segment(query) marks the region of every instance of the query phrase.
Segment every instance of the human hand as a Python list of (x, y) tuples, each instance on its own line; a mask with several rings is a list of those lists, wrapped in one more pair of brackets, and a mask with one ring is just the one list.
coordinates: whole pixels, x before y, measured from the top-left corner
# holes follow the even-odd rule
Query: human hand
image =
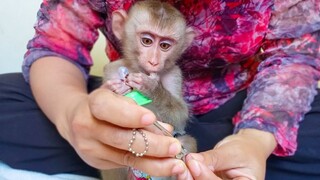
[(227, 137), (217, 144), (213, 150), (205, 151), (207, 152), (189, 154), (186, 159), (186, 163), (191, 174), (184, 173), (184, 178), (181, 174), (178, 179), (193, 179), (197, 180), (218, 179), (237, 179), (246, 180), (265, 179), (266, 160), (275, 148), (276, 142), (272, 134), (270, 133), (252, 129), (245, 129), (236, 134)]
[[(172, 158), (181, 151), (181, 146), (178, 140), (174, 138), (163, 136), (161, 132), (152, 126), (151, 126), (156, 119), (155, 115), (150, 111), (140, 106), (136, 105), (134, 101), (129, 98), (114, 93), (105, 89), (97, 89), (88, 96), (84, 96), (75, 101), (68, 110), (68, 123), (59, 128), (62, 134), (70, 143), (84, 161), (90, 165), (99, 169), (108, 169), (126, 166), (134, 167), (147, 173), (153, 176), (168, 176), (172, 174), (179, 174), (187, 168), (182, 161)], [(142, 157), (136, 157), (128, 151), (128, 146), (129, 142), (132, 137), (132, 128), (141, 128), (146, 135), (149, 144), (147, 153)], [(137, 133), (133, 148), (138, 152), (143, 152), (145, 147), (145, 142)]]

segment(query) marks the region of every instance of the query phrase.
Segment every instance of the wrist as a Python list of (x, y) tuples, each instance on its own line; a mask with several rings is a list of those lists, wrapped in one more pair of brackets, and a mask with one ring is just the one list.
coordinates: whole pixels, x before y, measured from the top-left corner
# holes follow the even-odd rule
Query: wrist
[(55, 125), (59, 132), (61, 136), (69, 142), (71, 143), (72, 139), (73, 130), (72, 129), (72, 122), (75, 118), (76, 119), (77, 112), (79, 112), (80, 106), (87, 104), (87, 94), (79, 94), (68, 98), (65, 103), (65, 105), (62, 112), (60, 114), (55, 120)]
[(254, 141), (255, 145), (257, 145), (262, 151), (266, 159), (267, 158), (268, 158), (272, 153), (276, 147), (277, 143), (275, 138), (273, 134), (269, 132), (255, 129), (251, 129), (247, 128), (249, 129), (241, 129), (237, 134), (237, 135), (242, 136), (253, 141)]

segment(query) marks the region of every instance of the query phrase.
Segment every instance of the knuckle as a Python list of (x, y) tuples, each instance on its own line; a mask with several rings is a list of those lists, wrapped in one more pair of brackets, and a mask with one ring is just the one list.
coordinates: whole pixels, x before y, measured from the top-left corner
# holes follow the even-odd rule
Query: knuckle
[(98, 108), (101, 104), (100, 95), (96, 92), (94, 92), (90, 94), (89, 97), (89, 104), (91, 111), (97, 110), (95, 109)]
[(169, 147), (172, 144), (176, 141), (176, 142), (180, 142), (176, 139), (172, 140), (169, 140), (164, 138), (169, 138), (165, 136), (161, 137), (155, 138), (148, 138), (149, 142), (149, 149), (148, 154), (150, 154), (158, 157), (162, 157), (167, 155)]
[(111, 98), (113, 92), (111, 91), (103, 91), (103, 93), (100, 92), (102, 91), (99, 91), (100, 93), (97, 92), (90, 94), (89, 99), (89, 112), (90, 112), (96, 117), (102, 117), (105, 112), (105, 108), (109, 106), (110, 105), (107, 100)]
[(116, 147), (123, 147), (124, 141), (125, 143), (123, 136), (124, 138), (124, 134), (118, 131), (114, 133), (113, 134), (113, 138), (110, 138), (111, 140), (112, 145)]
[(87, 132), (90, 128), (88, 124), (84, 123), (85, 122), (79, 119), (80, 118), (75, 118), (71, 123), (71, 125), (72, 129), (75, 134), (80, 133)]
[(136, 165), (137, 157), (132, 154), (131, 152), (127, 151), (126, 151), (123, 157), (123, 164), (130, 167), (135, 167)]
[(85, 143), (79, 142), (78, 142), (76, 146), (77, 146), (77, 150), (83, 154), (92, 154), (93, 150), (92, 148)]

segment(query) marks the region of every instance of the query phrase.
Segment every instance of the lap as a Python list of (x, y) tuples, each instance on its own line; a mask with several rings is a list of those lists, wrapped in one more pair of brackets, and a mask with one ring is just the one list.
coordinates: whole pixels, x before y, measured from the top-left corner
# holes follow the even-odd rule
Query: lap
[(284, 157), (277, 157), (272, 155), (268, 160), (267, 165), (268, 170), (267, 173), (267, 179), (278, 179), (282, 177), (290, 177), (289, 179), (293, 180), (297, 180), (304, 179), (313, 180), (320, 179), (320, 130), (320, 96), (318, 90), (318, 94), (312, 104), (312, 109), (305, 115), (304, 119), (300, 124), (297, 140), (298, 144), (297, 150), (294, 156)]
[[(267, 165), (266, 179), (289, 179), (293, 180), (312, 179), (320, 179), (320, 129), (320, 95), (317, 95), (312, 105), (311, 111), (307, 113), (300, 125), (298, 136), (298, 148), (294, 156), (284, 157), (279, 157), (272, 155), (268, 158)], [(213, 148), (216, 143), (217, 143), (225, 137), (233, 133), (232, 117), (241, 109), (243, 102), (246, 96), (245, 92), (241, 91), (234, 98), (224, 105), (215, 110), (214, 110), (203, 116), (197, 116), (187, 125), (187, 132), (195, 137), (198, 143), (199, 151), (205, 151)]]
[[(13, 168), (40, 172), (48, 174), (69, 173), (97, 177), (99, 176), (98, 171), (90, 167), (84, 163), (69, 144), (68, 142), (61, 137), (55, 127), (40, 110), (35, 101), (29, 86), (24, 80), (21, 73), (14, 73), (10, 74), (4, 74), (0, 75), (0, 147), (0, 160), (7, 164)], [(91, 84), (89, 88), (94, 88), (96, 85)], [(93, 80), (93, 82), (97, 82), (100, 80)]]
[[(20, 73), (0, 74), (0, 160), (14, 168), (41, 172), (49, 174), (63, 173), (65, 172), (89, 176), (98, 177), (98, 172), (94, 169), (86, 165), (78, 156), (71, 146), (60, 136), (55, 127), (46, 117), (41, 111), (35, 102), (29, 86), (24, 80)], [(266, 179), (319, 179), (320, 175), (320, 133), (319, 129), (320, 125), (320, 96), (317, 95), (312, 105), (311, 111), (307, 113), (300, 125), (298, 137), (298, 149), (294, 156), (286, 157), (277, 157), (272, 155), (268, 160)], [(193, 121), (188, 124), (187, 132), (197, 138), (200, 152), (210, 149), (223, 138), (233, 132), (233, 126), (231, 120), (235, 113), (240, 110), (246, 95), (245, 91), (242, 91), (226, 104), (217, 109), (205, 115), (195, 117)], [(90, 92), (101, 84), (101, 78), (90, 78), (88, 88)]]

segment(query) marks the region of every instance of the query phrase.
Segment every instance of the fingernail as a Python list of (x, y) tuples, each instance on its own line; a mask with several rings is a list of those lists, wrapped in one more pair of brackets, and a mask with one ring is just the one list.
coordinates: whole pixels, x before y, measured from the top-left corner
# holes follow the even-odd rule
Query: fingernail
[(192, 171), (192, 174), (197, 177), (200, 176), (201, 171), (199, 163), (195, 160), (193, 159), (192, 159), (188, 162), (190, 163), (189, 166), (190, 171)]
[(172, 170), (172, 174), (176, 175), (179, 174), (180, 174), (186, 171), (186, 167), (185, 167), (184, 163), (180, 162), (178, 163), (174, 166)]
[(178, 154), (181, 150), (181, 144), (179, 142), (176, 142), (172, 143), (169, 147), (169, 154), (174, 156)]
[(203, 161), (204, 159), (205, 158), (201, 155), (197, 153), (192, 153), (190, 154), (189, 154), (192, 160), (193, 159), (194, 159), (198, 161)]
[(144, 125), (150, 125), (154, 122), (155, 118), (154, 115), (148, 113), (148, 114), (143, 115), (141, 119), (141, 123)]

